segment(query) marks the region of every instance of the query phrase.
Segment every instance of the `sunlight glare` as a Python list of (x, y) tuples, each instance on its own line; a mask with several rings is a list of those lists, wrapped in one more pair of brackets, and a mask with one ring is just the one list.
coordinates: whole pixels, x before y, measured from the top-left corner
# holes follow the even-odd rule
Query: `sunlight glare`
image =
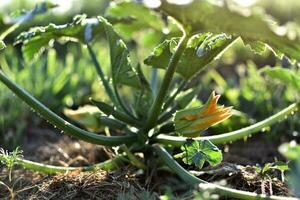
[(233, 0), (234, 2), (241, 6), (245, 7), (249, 7), (256, 3), (257, 0)]
[(156, 8), (160, 6), (161, 3), (160, 0), (144, 0), (143, 3), (144, 3), (146, 7), (152, 8)]
[(192, 0), (166, 0), (170, 3), (171, 3), (179, 5), (183, 5), (188, 4), (194, 1)]
[(58, 6), (59, 7), (55, 8), (55, 11), (58, 12), (65, 12), (70, 10), (71, 9), (74, 2), (74, 0), (66, 0), (68, 1), (64, 0), (66, 1), (58, 0), (51, 0), (51, 2), (57, 4)]

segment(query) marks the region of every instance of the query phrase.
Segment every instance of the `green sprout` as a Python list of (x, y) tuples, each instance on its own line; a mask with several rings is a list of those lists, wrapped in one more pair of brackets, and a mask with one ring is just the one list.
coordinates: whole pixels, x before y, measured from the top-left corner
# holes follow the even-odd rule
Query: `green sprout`
[(23, 157), (22, 153), (24, 152), (18, 147), (12, 152), (10, 152), (3, 150), (5, 149), (0, 148), (0, 160), (9, 170), (9, 180), (11, 181), (13, 167), (17, 164), (17, 160)]

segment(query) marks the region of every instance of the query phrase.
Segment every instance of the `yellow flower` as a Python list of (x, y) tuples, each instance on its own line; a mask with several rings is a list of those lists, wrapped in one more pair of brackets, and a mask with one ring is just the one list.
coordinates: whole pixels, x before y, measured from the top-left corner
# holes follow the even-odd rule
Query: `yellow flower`
[(216, 95), (214, 91), (213, 91), (208, 100), (204, 105), (200, 107), (183, 110), (176, 113), (175, 120), (175, 128), (178, 133), (182, 135), (191, 137), (195, 137), (199, 136), (200, 132), (206, 129), (227, 119), (231, 116), (232, 107), (224, 107), (224, 105), (220, 106), (217, 105), (218, 100), (220, 97), (220, 95)]

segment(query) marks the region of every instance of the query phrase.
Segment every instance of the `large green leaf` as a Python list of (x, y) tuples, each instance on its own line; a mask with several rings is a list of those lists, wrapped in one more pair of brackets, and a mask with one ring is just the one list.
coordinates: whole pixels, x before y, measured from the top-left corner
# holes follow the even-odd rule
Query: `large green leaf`
[(164, 26), (163, 22), (160, 16), (155, 12), (144, 6), (140, 3), (127, 2), (123, 2), (117, 3), (113, 2), (108, 8), (106, 11), (106, 16), (109, 17), (113, 17), (117, 18), (124, 17), (128, 18), (129, 17), (135, 20), (129, 23), (120, 23), (115, 25), (116, 29), (125, 36), (130, 38), (131, 37), (133, 32), (141, 30), (150, 28), (161, 32)]
[(95, 18), (86, 18), (86, 15), (79, 15), (74, 17), (72, 22), (67, 24), (61, 25), (50, 24), (44, 27), (36, 27), (31, 29), (27, 32), (24, 32), (19, 35), (15, 43), (23, 43), (22, 49), (25, 60), (30, 61), (39, 56), (45, 49), (47, 47), (55, 40), (60, 39), (76, 41), (89, 42), (93, 36), (103, 31), (103, 27), (99, 25), (99, 21)]
[[(217, 6), (210, 3), (206, 0), (195, 0), (191, 3), (186, 5), (178, 5), (169, 3), (165, 0), (163, 0), (160, 9), (177, 20), (188, 30), (190, 30), (194, 33), (204, 32), (223, 33), (231, 34), (235, 36), (239, 36), (247, 43), (255, 44), (254, 41), (260, 41), (266, 44), (278, 53), (278, 51), (293, 59), (300, 60), (300, 46), (299, 41), (292, 41), (286, 37), (275, 34), (271, 29), (266, 21), (257, 16), (245, 16), (229, 10), (229, 9)], [(260, 44), (259, 50), (262, 49)]]
[(205, 162), (207, 162), (211, 165), (214, 166), (222, 162), (222, 152), (212, 143), (208, 140), (197, 141), (190, 139), (181, 147), (181, 150), (183, 150), (183, 156), (182, 154), (183, 162), (187, 164), (192, 165), (192, 164), (200, 168), (202, 168)]
[(141, 87), (141, 83), (136, 71), (135, 70), (131, 65), (130, 57), (129, 56), (129, 52), (124, 42), (114, 30), (112, 26), (105, 18), (101, 17), (98, 17), (99, 21), (103, 26), (105, 30), (110, 49), (110, 53), (111, 67), (112, 73), (111, 73), (114, 84), (125, 84), (130, 86), (139, 88)]
[[(209, 33), (203, 34), (198, 34), (192, 37), (189, 41), (186, 48), (183, 53), (179, 62), (177, 66), (176, 71), (185, 78), (189, 79), (201, 71), (208, 64), (213, 60), (218, 57), (221, 53), (235, 41), (234, 37), (223, 34), (219, 34), (217, 35)], [(151, 55), (144, 61), (146, 65), (151, 65), (154, 67), (166, 69), (166, 68), (179, 40), (178, 38), (173, 38), (173, 39), (165, 41), (155, 48)]]
[(112, 78), (115, 84), (125, 84), (134, 87), (141, 87), (139, 78), (137, 74), (130, 64), (129, 52), (125, 44), (117, 34), (114, 30), (111, 24), (107, 22), (107, 20), (101, 17), (97, 18), (86, 18), (86, 15), (79, 15), (74, 18), (72, 22), (64, 25), (57, 25), (51, 24), (45, 27), (37, 27), (32, 29), (28, 32), (22, 33), (17, 39), (17, 43), (22, 41), (23, 45), (22, 49), (24, 56), (26, 60), (31, 60), (39, 55), (53, 40), (64, 39), (86, 43), (89, 43), (93, 39), (95, 35), (105, 32), (109, 43), (110, 48), (110, 52), (112, 71)]
[(289, 69), (278, 67), (270, 68), (272, 67), (266, 67), (261, 70), (261, 71), (268, 75), (270, 77), (274, 79), (277, 79), (284, 83), (284, 84), (293, 86), (296, 89), (300, 92), (300, 76), (295, 72)]

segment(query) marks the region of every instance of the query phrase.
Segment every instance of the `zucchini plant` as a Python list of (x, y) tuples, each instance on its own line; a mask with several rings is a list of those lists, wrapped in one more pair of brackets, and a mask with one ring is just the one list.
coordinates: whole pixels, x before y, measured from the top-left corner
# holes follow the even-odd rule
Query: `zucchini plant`
[[(256, 51), (260, 52), (267, 48), (271, 48), (280, 58), (284, 55), (293, 60), (300, 60), (299, 52), (300, 44), (283, 36), (276, 35), (264, 20), (256, 16), (244, 16), (205, 1), (196, 0), (186, 5), (178, 5), (162, 0), (156, 9), (152, 10), (140, 4), (125, 1), (113, 4), (108, 9), (106, 15), (93, 18), (89, 18), (85, 15), (75, 16), (72, 22), (64, 25), (49, 24), (45, 27), (35, 27), (23, 33), (16, 39), (16, 43), (23, 43), (22, 49), (25, 60), (30, 61), (37, 59), (43, 50), (50, 47), (54, 40), (65, 40), (77, 42), (82, 45), (86, 46), (102, 85), (110, 101), (104, 102), (99, 100), (91, 99), (91, 104), (98, 108), (98, 112), (83, 113), (76, 115), (69, 115), (74, 119), (79, 119), (82, 124), (87, 126), (97, 124), (97, 127), (107, 127), (121, 134), (105, 135), (79, 128), (57, 115), (30, 94), (8, 78), (1, 69), (0, 74), (0, 81), (38, 113), (42, 117), (66, 134), (90, 143), (107, 146), (117, 146), (125, 153), (105, 162), (86, 167), (63, 167), (46, 165), (19, 158), (14, 158), (14, 163), (25, 168), (47, 173), (58, 173), (76, 170), (112, 169), (122, 162), (128, 162), (137, 167), (146, 170), (150, 167), (148, 160), (159, 159), (188, 184), (193, 185), (198, 185), (200, 190), (210, 189), (223, 196), (241, 199), (294, 199), (294, 198), (270, 196), (228, 188), (207, 182), (194, 176), (176, 161), (181, 158), (185, 164), (194, 165), (201, 169), (206, 162), (211, 165), (218, 165), (222, 160), (222, 153), (216, 145), (220, 145), (247, 137), (259, 132), (263, 129), (281, 121), (298, 109), (298, 103), (294, 103), (262, 121), (236, 131), (210, 136), (202, 136), (203, 131), (214, 125), (223, 121), (230, 117), (232, 108), (218, 105), (219, 96), (213, 91), (205, 104), (195, 107), (190, 104), (199, 91), (199, 87), (189, 88), (189, 82), (198, 74), (205, 69), (209, 69), (210, 63), (217, 58), (239, 38)], [(149, 82), (149, 68), (144, 68), (141, 62), (132, 62), (130, 54), (137, 51), (129, 49), (123, 39), (140, 30), (150, 30), (161, 42), (144, 61), (145, 65), (152, 66), (151, 78)], [(93, 48), (93, 44), (98, 35), (106, 37), (110, 51), (110, 72), (105, 74)], [(180, 147), (182, 153), (172, 155), (172, 150)], [(0, 155), (2, 161), (8, 160), (7, 155)], [(160, 78), (157, 68), (165, 71)], [(136, 153), (143, 154), (143, 158), (135, 157)]]

